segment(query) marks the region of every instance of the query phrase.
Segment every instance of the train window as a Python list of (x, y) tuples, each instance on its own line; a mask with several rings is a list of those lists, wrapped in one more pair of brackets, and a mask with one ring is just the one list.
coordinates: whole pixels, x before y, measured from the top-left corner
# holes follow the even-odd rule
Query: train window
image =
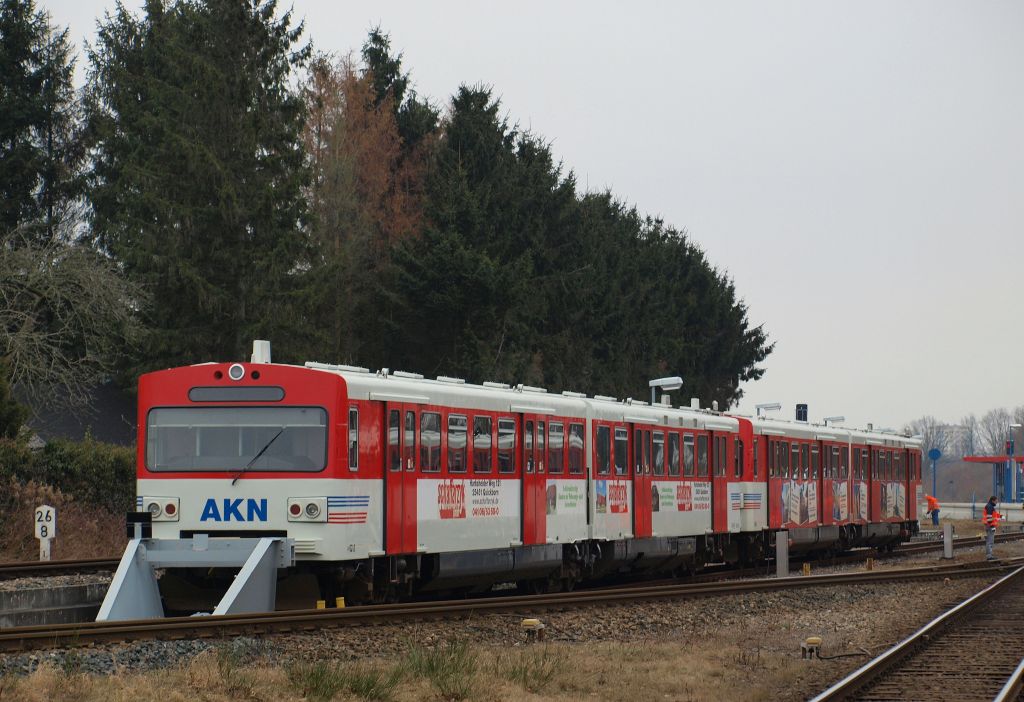
[(816, 479), (819, 477), (820, 459), (819, 447), (816, 445), (811, 445), (811, 478)]
[(743, 443), (740, 439), (736, 438), (734, 442), (734, 477), (742, 477), (743, 469)]
[(695, 461), (694, 460), (694, 436), (690, 434), (685, 434), (683, 438), (683, 475), (687, 477), (694, 476)]
[(697, 437), (697, 476), (704, 477), (708, 476), (708, 438), (705, 434)]
[(349, 410), (349, 437), (348, 442), (349, 446), (348, 457), (350, 471), (354, 472), (358, 470), (358, 459), (359, 453), (358, 448), (359, 426), (358, 408), (352, 407)]
[(473, 432), (473, 472), (482, 473), (490, 472), (492, 468), (493, 458), (492, 423), (491, 417), (481, 416), (475, 416)]
[(537, 433), (536, 452), (538, 463), (538, 473), (542, 473), (545, 471), (546, 455), (546, 423), (542, 421), (537, 421)]
[(595, 451), (597, 466), (597, 474), (606, 475), (610, 473), (611, 459), (610, 448), (611, 450), (611, 435), (610, 428), (606, 426), (597, 426), (596, 431)]
[(573, 474), (581, 474), (583, 471), (584, 455), (584, 428), (582, 424), (576, 423), (569, 424), (568, 451), (568, 464), (569, 472)]
[(651, 455), (651, 431), (645, 430), (643, 433), (643, 461), (644, 471), (647, 475), (651, 473), (652, 460)]
[(498, 420), (498, 471), (501, 473), (511, 473), (515, 472), (514, 454), (515, 454), (515, 420), (508, 418), (503, 418)]
[(789, 467), (790, 446), (789, 443), (784, 441), (779, 443), (779, 452), (778, 456), (780, 460), (780, 470), (781, 468), (780, 476), (784, 478), (790, 478)]
[(797, 442), (792, 444), (791, 460), (792, 476), (796, 479), (801, 479), (800, 445)]
[(549, 425), (548, 448), (548, 469), (550, 473), (559, 474), (564, 471), (564, 425), (559, 422), (551, 422)]
[(449, 415), (448, 420), (447, 463), (447, 468), (450, 473), (465, 473), (467, 466), (467, 417), (458, 415)]
[(834, 479), (842, 477), (840, 456), (838, 447), (832, 447), (826, 451), (829, 458), (830, 466), (830, 477)]
[(144, 464), (153, 471), (268, 471), (313, 472), (323, 470), (327, 464), (327, 444), (328, 416), (324, 408), (291, 406), (235, 407), (155, 407), (147, 413), (147, 435)]
[(839, 456), (838, 460), (840, 468), (840, 478), (845, 480), (849, 478), (849, 463), (848, 459), (849, 451), (848, 447), (843, 446), (839, 451)]
[(614, 457), (615, 473), (618, 475), (625, 475), (628, 471), (628, 431), (624, 428), (615, 428), (614, 439)]
[(869, 461), (869, 451), (866, 449), (861, 449), (861, 478), (865, 480), (868, 478), (870, 462)]
[(388, 463), (390, 471), (396, 471), (401, 470), (400, 435), (400, 412), (392, 409), (389, 414), (388, 445)]
[(680, 451), (679, 434), (675, 432), (669, 433), (669, 451), (668, 474), (671, 476), (680, 476)]
[(403, 455), (403, 461), (407, 470), (413, 470), (415, 467), (416, 425), (416, 415), (414, 411), (405, 411)]
[(664, 476), (665, 472), (665, 443), (664, 432), (653, 432), (653, 471), (654, 475)]
[(433, 412), (423, 412), (420, 416), (420, 467), (423, 472), (439, 472), (441, 464), (440, 414)]
[(534, 473), (534, 459), (533, 455), (534, 437), (534, 423), (528, 420), (525, 424), (524, 435), (525, 469), (526, 473)]
[(768, 449), (767, 453), (768, 465), (768, 473), (769, 477), (775, 477), (776, 473), (775, 464), (775, 456), (777, 448), (777, 443), (768, 439)]
[(759, 474), (759, 440), (755, 437), (753, 441), (753, 475), (754, 479), (757, 479)]

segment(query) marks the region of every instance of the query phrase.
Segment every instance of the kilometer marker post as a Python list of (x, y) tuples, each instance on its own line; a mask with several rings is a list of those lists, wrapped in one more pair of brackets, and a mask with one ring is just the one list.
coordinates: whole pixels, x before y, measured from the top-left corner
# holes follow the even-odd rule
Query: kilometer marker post
[(40, 505), (34, 511), (35, 536), (40, 542), (40, 561), (49, 561), (51, 558), (51, 541), (55, 538), (57, 525), (56, 512), (54, 507), (47, 505)]

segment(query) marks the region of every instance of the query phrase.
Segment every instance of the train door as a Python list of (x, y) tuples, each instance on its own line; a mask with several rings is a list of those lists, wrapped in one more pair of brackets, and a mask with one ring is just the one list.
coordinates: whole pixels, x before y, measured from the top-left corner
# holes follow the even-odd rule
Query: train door
[(386, 518), (385, 527), (386, 549), (388, 553), (412, 553), (416, 551), (416, 454), (417, 412), (415, 406), (398, 403), (388, 403), (387, 409), (386, 458)]
[(652, 433), (650, 427), (639, 425), (633, 425), (633, 459), (634, 473), (632, 482), (633, 486), (633, 499), (634, 513), (633, 534), (636, 538), (652, 536), (652, 505), (651, 484), (652, 462)]
[(547, 477), (545, 467), (546, 435), (546, 421), (543, 416), (529, 415), (521, 415), (520, 424), (523, 429), (523, 442), (522, 513), (523, 517), (522, 534), (524, 544), (541, 544), (546, 542), (546, 509), (545, 498)]
[(821, 446), (820, 442), (816, 441), (810, 445), (810, 477), (813, 487), (810, 491), (809, 500), (809, 512), (814, 514), (817, 524), (821, 524), (823, 519), (824, 513), (823, 495), (825, 484), (822, 473), (821, 454)]
[(730, 531), (730, 502), (731, 498), (727, 468), (730, 464), (731, 440), (726, 434), (711, 434), (711, 457), (713, 530), (722, 533)]
[(877, 522), (882, 521), (885, 497), (883, 493), (883, 487), (881, 469), (881, 454), (880, 450), (876, 448), (872, 448), (869, 452), (870, 461), (869, 470), (869, 489), (870, 499), (869, 522)]

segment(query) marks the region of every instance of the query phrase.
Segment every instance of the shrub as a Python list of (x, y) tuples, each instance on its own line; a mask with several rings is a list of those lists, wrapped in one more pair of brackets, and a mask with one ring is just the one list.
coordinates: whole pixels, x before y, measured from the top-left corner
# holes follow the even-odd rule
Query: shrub
[(393, 668), (389, 671), (365, 665), (343, 665), (319, 661), (312, 663), (299, 663), (288, 668), (287, 673), (292, 685), (307, 699), (323, 702), (332, 699), (338, 692), (345, 690), (362, 699), (376, 701), (387, 701), (393, 698), (395, 688), (401, 679), (402, 675), (400, 670)]
[(562, 657), (546, 646), (542, 647), (531, 646), (517, 651), (501, 654), (496, 659), (494, 665), (494, 672), (499, 676), (519, 685), (529, 692), (538, 693), (550, 684), (562, 662)]
[(80, 502), (96, 505), (117, 513), (122, 513), (134, 507), (135, 495), (135, 453), (133, 449), (99, 442), (87, 437), (82, 442), (73, 442), (59, 439), (49, 442), (38, 455), (33, 473), (30, 478), (38, 482), (55, 486), (65, 493), (72, 495)]
[(428, 678), (445, 700), (463, 700), (470, 696), (477, 667), (477, 657), (465, 641), (455, 640), (433, 649), (428, 649), (418, 646), (412, 648), (406, 663), (410, 671), (415, 675)]
[(116, 513), (122, 513), (133, 508), (135, 495), (135, 453), (132, 448), (103, 443), (87, 437), (81, 443), (58, 439), (49, 442), (41, 451), (33, 452), (19, 441), (0, 438), (0, 478), (11, 477), (23, 483), (33, 482), (52, 486), (65, 495), (72, 496), (80, 503), (98, 506)]

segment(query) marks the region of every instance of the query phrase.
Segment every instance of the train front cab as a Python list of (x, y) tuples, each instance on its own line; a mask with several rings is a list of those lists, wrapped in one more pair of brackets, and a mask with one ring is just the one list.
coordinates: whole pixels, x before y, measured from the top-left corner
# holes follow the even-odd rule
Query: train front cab
[[(347, 470), (348, 418), (345, 383), (341, 377), (314, 374), (303, 368), (265, 363), (225, 364), (199, 365), (146, 374), (139, 381), (137, 475), (137, 509), (150, 513), (152, 538), (171, 541), (205, 535), (211, 538), (256, 537), (286, 537), (294, 540), (296, 558), (306, 561), (341, 559), (354, 550), (356, 557), (379, 538), (379, 527), (370, 517), (381, 505), (380, 482)], [(234, 574), (215, 570), (185, 569), (165, 575), (159, 582), (168, 609), (185, 611), (205, 608), (211, 600), (215, 604)], [(308, 606), (315, 598), (316, 582), (308, 578), (291, 581), (307, 592), (296, 606)], [(278, 600), (288, 596), (290, 586), (278, 587)], [(344, 523), (346, 528), (337, 533), (334, 525)]]

